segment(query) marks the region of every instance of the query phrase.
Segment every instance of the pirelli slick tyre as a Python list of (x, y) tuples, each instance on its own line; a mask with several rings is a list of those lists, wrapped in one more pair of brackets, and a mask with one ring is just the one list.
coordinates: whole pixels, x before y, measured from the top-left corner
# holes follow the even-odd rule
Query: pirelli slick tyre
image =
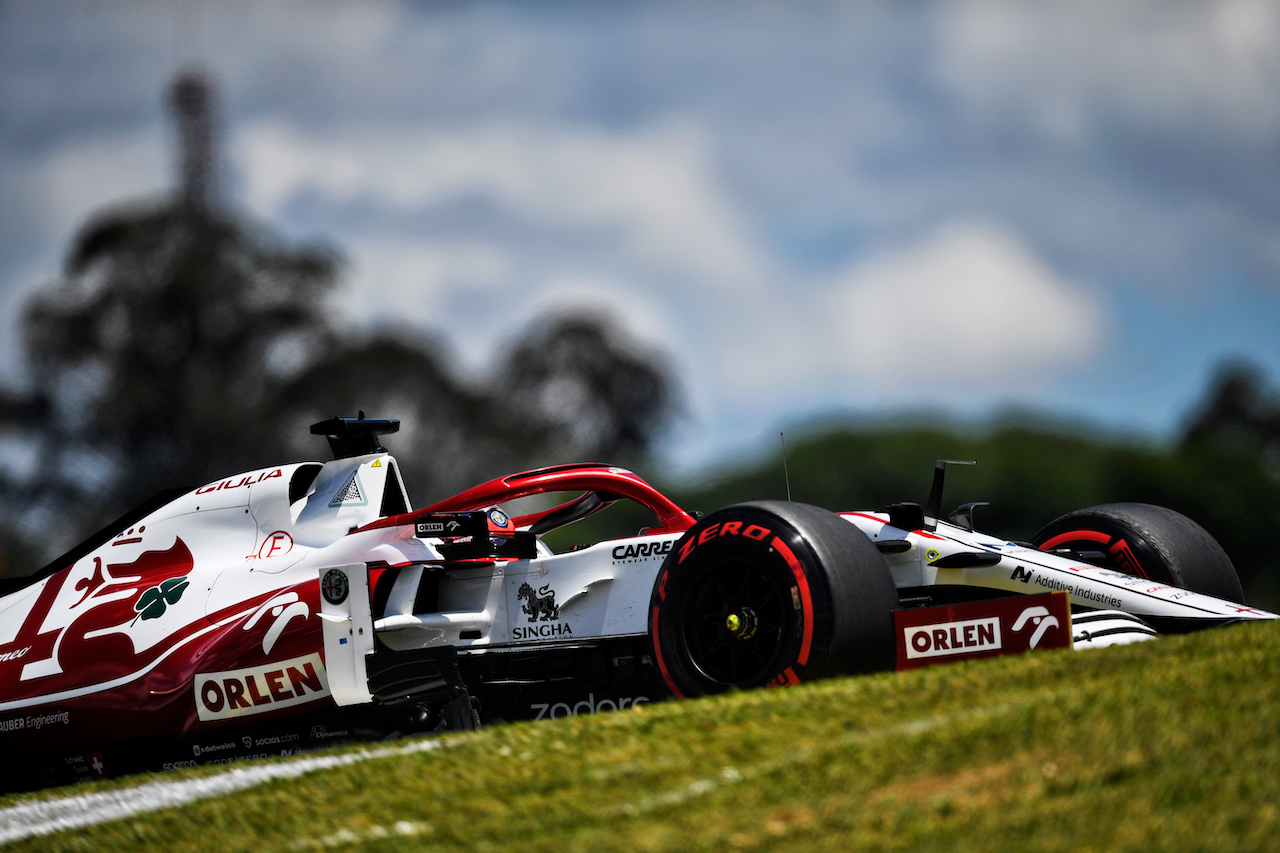
[(649, 629), (654, 658), (668, 687), (678, 696), (689, 697), (736, 689), (788, 685), (829, 675), (892, 669), (895, 659), (892, 613), (899, 601), (887, 564), (869, 539), (854, 526), (830, 512), (808, 505), (784, 502), (756, 502), (731, 506), (703, 518), (676, 543), (659, 573), (651, 598)]
[(1236, 570), (1225, 552), (1213, 537), (1194, 521), (1170, 509), (1142, 503), (1118, 503), (1091, 507), (1066, 514), (1047, 525), (1031, 540), (1041, 550), (1073, 553), (1085, 561), (1121, 572), (1243, 604), (1243, 592)]

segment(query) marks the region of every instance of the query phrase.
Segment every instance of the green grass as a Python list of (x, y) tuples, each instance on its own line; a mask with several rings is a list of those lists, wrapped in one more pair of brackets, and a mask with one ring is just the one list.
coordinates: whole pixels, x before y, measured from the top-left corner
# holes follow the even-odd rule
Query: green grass
[(266, 784), (234, 795), (89, 828), (16, 842), (12, 849), (67, 850), (386, 850), (853, 850), (1274, 850), (1280, 824), (1280, 625), (1270, 622), (1086, 653), (1052, 652), (685, 702), (674, 702), (597, 716), (504, 726), (446, 738), (442, 749), (380, 759)]

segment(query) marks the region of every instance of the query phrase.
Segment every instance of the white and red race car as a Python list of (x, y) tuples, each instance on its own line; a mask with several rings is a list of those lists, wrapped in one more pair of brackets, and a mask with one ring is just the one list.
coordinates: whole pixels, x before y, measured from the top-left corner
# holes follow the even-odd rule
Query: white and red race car
[[(0, 745), (7, 789), (309, 750), (346, 740), (478, 725), (491, 720), (564, 717), (653, 701), (1047, 647), (1092, 646), (1276, 615), (1245, 606), (1232, 563), (1206, 532), (1180, 514), (1143, 504), (1119, 504), (1074, 512), (1048, 525), (1032, 543), (1018, 544), (974, 531), (971, 503), (940, 519), (943, 462), (926, 505), (899, 503), (875, 512), (837, 513), (781, 500), (742, 503), (696, 519), (630, 471), (599, 464), (566, 465), (502, 477), (425, 508), (411, 510), (394, 460), (379, 442), (399, 422), (362, 418), (326, 420), (311, 431), (328, 437), (335, 460), (261, 469), (153, 500), (35, 575), (0, 586)], [(541, 536), (624, 499), (651, 511), (654, 523), (636, 535), (553, 554)], [(569, 492), (568, 502), (512, 518), (504, 508), (520, 498)]]

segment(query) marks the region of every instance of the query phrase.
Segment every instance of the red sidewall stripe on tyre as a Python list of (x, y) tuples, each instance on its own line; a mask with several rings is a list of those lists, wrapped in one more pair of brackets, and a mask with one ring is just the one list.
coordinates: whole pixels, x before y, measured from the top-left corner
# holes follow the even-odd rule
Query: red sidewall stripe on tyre
[(799, 589), (802, 607), (802, 614), (804, 623), (801, 649), (796, 662), (802, 666), (807, 664), (811, 648), (813, 633), (812, 602), (809, 585), (798, 561), (791, 549), (776, 535), (770, 544), (781, 554), (792, 571)]
[(1087, 530), (1078, 530), (1063, 533), (1053, 537), (1038, 546), (1040, 550), (1046, 551), (1050, 550), (1064, 542), (1073, 541), (1091, 541), (1106, 544), (1111, 541), (1112, 536), (1102, 532)]
[[(802, 644), (795, 662), (801, 666), (807, 665), (812, 646), (814, 625), (812, 597), (809, 585), (797, 558), (785, 542), (775, 535), (770, 544), (783, 558), (793, 573), (800, 597), (803, 623)], [(654, 606), (651, 613), (652, 639), (656, 662), (664, 680), (675, 696), (682, 699), (686, 698), (675, 683), (671, 676), (664, 658), (659, 633), (659, 606)], [(664, 598), (666, 574), (665, 571), (659, 584), (660, 598)], [(792, 669), (788, 667), (789, 678), (787, 683), (800, 683)]]
[(1088, 541), (1103, 544), (1119, 564), (1122, 570), (1129, 569), (1128, 574), (1150, 580), (1150, 576), (1126, 539), (1098, 531), (1088, 530), (1076, 530), (1062, 533), (1051, 538), (1039, 546), (1040, 550), (1049, 551), (1064, 542), (1079, 541)]
[(682, 699), (686, 698), (676, 685), (669, 672), (663, 656), (659, 633), (659, 607), (655, 606), (652, 611), (651, 619), (653, 638), (653, 644), (656, 661), (662, 676), (668, 687), (676, 697)]

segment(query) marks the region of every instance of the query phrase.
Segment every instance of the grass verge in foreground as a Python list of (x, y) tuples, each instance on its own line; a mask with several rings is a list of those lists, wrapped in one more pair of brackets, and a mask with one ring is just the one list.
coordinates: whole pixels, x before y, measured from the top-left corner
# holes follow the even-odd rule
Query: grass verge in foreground
[(1115, 649), (1045, 653), (676, 703), (588, 717), (502, 726), (448, 738), (439, 750), (382, 758), (268, 783), (234, 794), (75, 831), (17, 841), (12, 850), (311, 850), (352, 847), (367, 850), (816, 850), (1006, 849), (1211, 850), (1270, 849), (1280, 828), (1280, 623), (1248, 625)]

